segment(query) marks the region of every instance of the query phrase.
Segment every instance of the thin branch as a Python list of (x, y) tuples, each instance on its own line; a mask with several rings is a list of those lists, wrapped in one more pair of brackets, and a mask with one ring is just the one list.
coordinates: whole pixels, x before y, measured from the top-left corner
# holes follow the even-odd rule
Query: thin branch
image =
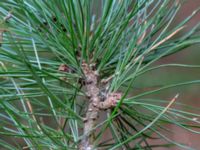
[(97, 121), (99, 110), (98, 106), (100, 101), (99, 96), (99, 89), (97, 85), (98, 81), (98, 76), (95, 71), (91, 70), (91, 69), (88, 64), (87, 65), (84, 61), (82, 64), (82, 68), (86, 79), (85, 78), (86, 84), (86, 89), (89, 97), (89, 102), (87, 110), (85, 119), (84, 120), (84, 125), (83, 132), (84, 136), (81, 142), (80, 146), (80, 150), (92, 150), (95, 146), (93, 145), (94, 141), (94, 138), (95, 130), (91, 130), (95, 127)]

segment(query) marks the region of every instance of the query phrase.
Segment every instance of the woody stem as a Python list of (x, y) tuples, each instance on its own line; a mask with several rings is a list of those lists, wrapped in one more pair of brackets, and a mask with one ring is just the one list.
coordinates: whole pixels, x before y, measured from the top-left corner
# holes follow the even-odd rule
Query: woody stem
[(83, 71), (85, 75), (86, 85), (86, 89), (89, 96), (89, 102), (88, 107), (86, 113), (86, 117), (84, 121), (83, 136), (84, 134), (84, 136), (81, 142), (80, 147), (81, 150), (89, 150), (94, 148), (94, 144), (93, 146), (94, 140), (94, 136), (95, 130), (93, 129), (95, 126), (97, 121), (99, 110), (98, 106), (100, 100), (98, 95), (99, 93), (99, 89), (97, 85), (97, 76), (95, 72), (89, 68), (88, 64), (84, 63), (83, 62), (82, 67)]

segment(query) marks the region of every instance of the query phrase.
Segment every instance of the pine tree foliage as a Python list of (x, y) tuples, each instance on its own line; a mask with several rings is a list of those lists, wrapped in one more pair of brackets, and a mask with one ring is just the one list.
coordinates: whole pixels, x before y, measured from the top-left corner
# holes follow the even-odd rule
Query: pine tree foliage
[[(183, 143), (176, 142), (168, 137), (169, 130), (164, 127), (168, 125), (174, 125), (195, 134), (199, 134), (200, 123), (197, 119), (200, 115), (200, 109), (181, 104), (181, 98), (177, 103), (178, 94), (170, 95), (168, 100), (164, 100), (157, 97), (147, 97), (170, 88), (188, 85), (199, 84), (200, 80), (184, 81), (167, 85), (145, 91), (134, 95), (136, 89), (135, 84), (138, 78), (148, 72), (165, 67), (190, 68), (199, 68), (199, 65), (171, 64), (155, 65), (154, 63), (164, 57), (173, 54), (193, 45), (199, 44), (200, 40), (199, 31), (200, 24), (195, 25), (189, 32), (181, 32), (187, 28), (187, 24), (200, 10), (196, 10), (174, 26), (173, 23), (184, 2), (177, 0), (62, 0), (0, 0), (0, 6), (0, 67), (0, 133), (1, 137), (0, 142), (1, 147), (12, 150), (21, 149), (41, 150), (46, 149), (56, 150), (67, 149), (79, 149), (84, 140), (92, 139), (92, 149), (153, 149), (159, 147), (166, 147), (177, 146), (183, 149), (193, 149)], [(92, 73), (96, 78), (97, 97), (103, 109), (96, 110), (101, 119), (94, 118), (95, 122), (87, 135), (83, 131), (86, 124), (85, 116), (89, 112), (90, 98), (94, 91), (88, 94), (89, 77), (93, 78)], [(152, 144), (152, 141), (160, 139), (162, 144)], [(109, 95), (113, 96), (109, 102)], [(89, 69), (89, 74), (85, 69)], [(180, 105), (183, 109), (178, 109)]]

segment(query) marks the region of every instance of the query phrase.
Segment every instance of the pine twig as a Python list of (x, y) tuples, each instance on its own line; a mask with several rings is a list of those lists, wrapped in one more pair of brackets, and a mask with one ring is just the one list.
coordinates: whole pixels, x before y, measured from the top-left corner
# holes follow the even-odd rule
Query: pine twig
[(83, 132), (84, 136), (81, 142), (80, 146), (80, 150), (92, 150), (94, 147), (93, 143), (94, 139), (94, 130), (90, 130), (93, 129), (95, 127), (98, 116), (99, 110), (98, 105), (100, 101), (99, 96), (99, 89), (97, 85), (98, 81), (98, 77), (95, 71), (91, 70), (89, 66), (89, 65), (84, 62), (83, 61), (82, 67), (85, 77), (86, 85), (86, 89), (89, 96), (89, 102), (86, 114), (86, 117), (84, 121), (84, 125)]

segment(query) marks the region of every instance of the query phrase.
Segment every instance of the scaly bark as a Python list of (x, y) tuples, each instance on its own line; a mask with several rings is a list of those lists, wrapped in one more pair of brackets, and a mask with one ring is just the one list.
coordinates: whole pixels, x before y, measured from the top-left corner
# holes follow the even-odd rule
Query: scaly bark
[(98, 116), (99, 109), (98, 107), (100, 100), (98, 96), (99, 92), (98, 83), (98, 75), (91, 69), (90, 69), (89, 65), (84, 62), (83, 61), (82, 68), (85, 75), (85, 84), (87, 92), (89, 99), (89, 105), (87, 109), (86, 116), (84, 122), (84, 127), (83, 132), (84, 136), (81, 142), (80, 149), (83, 150), (92, 150), (94, 147), (93, 143), (94, 137), (94, 133), (93, 128), (95, 127)]
[(100, 91), (98, 85), (98, 76), (96, 72), (89, 67), (89, 65), (84, 62), (82, 63), (82, 67), (85, 77), (85, 84), (89, 101), (88, 107), (86, 112), (86, 116), (84, 120), (83, 136), (84, 136), (80, 144), (80, 150), (93, 150), (95, 146), (93, 144), (94, 142), (95, 132), (94, 128), (96, 125), (99, 113), (100, 110), (104, 109), (108, 109), (116, 105), (117, 102), (120, 98), (121, 100), (121, 93), (115, 92), (117, 93), (111, 93), (107, 95), (105, 101), (100, 101), (100, 99), (99, 95)]

